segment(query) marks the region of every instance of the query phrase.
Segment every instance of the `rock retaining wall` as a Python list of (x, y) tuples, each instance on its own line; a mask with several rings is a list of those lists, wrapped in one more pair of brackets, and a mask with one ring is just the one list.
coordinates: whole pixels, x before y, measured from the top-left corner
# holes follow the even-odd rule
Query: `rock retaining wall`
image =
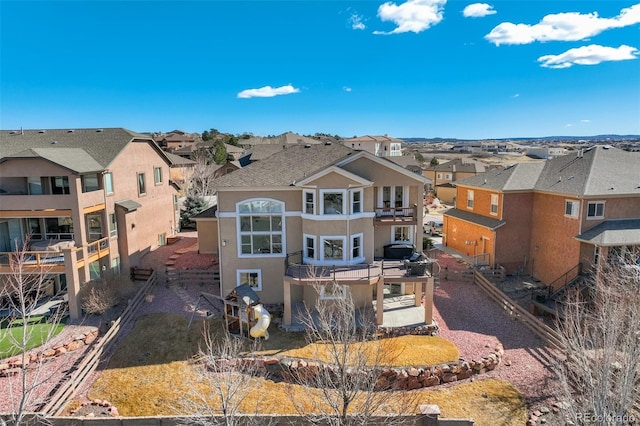
[(23, 360), (23, 356), (15, 356), (4, 360), (0, 360), (0, 377), (7, 377), (19, 374), (23, 367), (35, 366), (51, 360), (59, 356), (85, 347), (92, 344), (98, 336), (98, 329), (75, 335), (65, 342), (56, 345), (44, 350), (39, 349), (27, 353)]

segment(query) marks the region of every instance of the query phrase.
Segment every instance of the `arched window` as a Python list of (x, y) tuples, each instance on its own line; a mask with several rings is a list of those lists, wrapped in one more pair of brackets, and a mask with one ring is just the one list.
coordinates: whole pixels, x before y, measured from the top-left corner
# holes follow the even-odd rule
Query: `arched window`
[(284, 227), (284, 203), (275, 200), (263, 199), (255, 199), (241, 202), (237, 204), (238, 224), (239, 256), (265, 255), (280, 255), (283, 253)]

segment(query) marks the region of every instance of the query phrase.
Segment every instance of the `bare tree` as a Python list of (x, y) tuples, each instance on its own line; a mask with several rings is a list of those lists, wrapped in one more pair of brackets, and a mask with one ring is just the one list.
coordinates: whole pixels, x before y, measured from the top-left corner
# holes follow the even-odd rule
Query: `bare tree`
[(183, 415), (186, 411), (193, 416), (188, 418), (185, 424), (191, 425), (196, 424), (204, 426), (218, 425), (233, 426), (241, 424), (245, 425), (256, 424), (268, 424), (268, 419), (255, 416), (262, 413), (261, 401), (258, 399), (253, 409), (247, 412), (246, 407), (252, 405), (249, 401), (249, 394), (255, 391), (250, 384), (250, 380), (265, 374), (256, 362), (247, 362), (243, 358), (244, 354), (251, 353), (259, 350), (259, 343), (256, 339), (250, 343), (242, 338), (231, 335), (225, 328), (223, 332), (218, 334), (212, 334), (206, 321), (203, 325), (203, 344), (196, 358), (195, 370), (198, 379), (192, 388), (191, 393), (181, 400), (176, 411)]
[(385, 366), (391, 366), (399, 354), (378, 336), (373, 309), (357, 309), (348, 286), (315, 283), (314, 287), (319, 297), (313, 311), (307, 308), (304, 316), (301, 320), (307, 331), (307, 339), (312, 349), (313, 364), (303, 371), (292, 371), (292, 377), (299, 384), (313, 389), (303, 395), (290, 395), (298, 413), (313, 422), (332, 425), (361, 425), (372, 424), (374, 416), (386, 416), (384, 424), (401, 423), (404, 419), (396, 415), (413, 412), (416, 402), (409, 393), (401, 391), (402, 395), (393, 390), (393, 386), (380, 376)]
[(569, 295), (564, 306), (562, 318), (557, 322), (566, 355), (557, 368), (560, 380), (559, 398), (565, 402), (568, 417), (576, 424), (592, 423), (605, 425), (634, 423), (629, 419), (633, 417), (639, 422), (639, 412), (633, 408), (640, 400), (640, 301), (640, 252), (627, 251), (601, 260), (586, 292), (575, 291)]
[[(27, 249), (29, 239), (21, 245), (16, 241), (16, 249), (9, 255), (10, 273), (3, 276), (0, 285), (0, 299), (5, 301), (5, 311), (8, 315), (6, 328), (0, 330), (0, 341), (8, 342), (9, 352), (0, 354), (0, 359), (15, 355), (18, 361), (13, 363), (12, 376), (0, 379), (9, 396), (10, 411), (8, 421), (0, 419), (0, 426), (8, 424), (15, 426), (29, 424), (46, 424), (45, 419), (33, 413), (48, 400), (41, 388), (50, 383), (57, 371), (44, 363), (44, 358), (40, 356), (32, 356), (27, 352), (35, 340), (44, 348), (50, 343), (61, 320), (66, 312), (66, 303), (62, 301), (50, 303), (48, 308), (44, 303), (48, 297), (47, 293), (48, 281), (47, 275), (48, 267), (36, 265)], [(44, 316), (48, 326), (37, 331), (29, 325), (37, 321), (42, 321)]]
[(206, 150), (199, 150), (194, 153), (194, 158), (195, 164), (192, 173), (185, 183), (186, 186), (185, 191), (186, 196), (193, 196), (206, 197), (212, 195), (213, 191), (212, 183), (215, 178), (214, 174), (215, 168), (212, 164)]

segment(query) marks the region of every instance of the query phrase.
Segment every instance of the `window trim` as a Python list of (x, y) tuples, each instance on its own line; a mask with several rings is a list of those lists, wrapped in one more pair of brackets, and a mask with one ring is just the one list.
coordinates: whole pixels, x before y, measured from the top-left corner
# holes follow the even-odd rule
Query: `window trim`
[[(303, 260), (306, 261), (313, 261), (317, 260), (317, 252), (318, 254), (317, 245), (317, 237), (316, 235), (308, 234), (303, 234)], [(307, 241), (308, 239), (312, 239), (313, 243), (314, 256), (309, 256)]]
[[(565, 202), (565, 207), (564, 216), (567, 217), (574, 218), (578, 218), (579, 216), (579, 201), (566, 199)], [(571, 209), (571, 213), (567, 213), (567, 208), (570, 203), (572, 207)]]
[[(392, 225), (391, 228), (391, 235), (390, 239), (392, 244), (401, 244), (405, 243), (413, 244), (413, 226), (411, 225)], [(400, 240), (396, 240), (395, 237), (395, 232), (397, 228), (407, 228), (408, 230), (408, 235), (409, 239), (408, 241)]]
[(472, 210), (473, 210), (474, 206), (474, 191), (472, 190), (467, 190), (467, 197), (466, 208)]
[(145, 196), (147, 195), (146, 184), (146, 177), (144, 172), (138, 172), (137, 175), (137, 184), (138, 196), (140, 197)]
[[(319, 214), (326, 216), (343, 216), (347, 214), (346, 208), (347, 206), (347, 191), (344, 189), (320, 189), (320, 203)], [(325, 194), (342, 194), (342, 213), (325, 213)]]
[[(315, 215), (316, 213), (316, 192), (313, 190), (312, 190), (307, 189), (303, 190), (303, 214), (308, 214)], [(312, 200), (311, 201), (311, 213), (307, 212), (307, 194), (311, 195)]]
[[(497, 216), (499, 212), (499, 195), (497, 194), (490, 194), (491, 198), (490, 203), (490, 213), (491, 215), (495, 215)], [(493, 211), (494, 209), (494, 205), (495, 207), (495, 211)]]
[(241, 274), (251, 274), (256, 273), (257, 277), (257, 287), (253, 287), (250, 283), (248, 283), (252, 290), (257, 292), (262, 290), (262, 273), (261, 269), (236, 269), (236, 288), (244, 283), (241, 282)]
[[(606, 201), (603, 200), (599, 201), (589, 201), (587, 204), (586, 214), (587, 216), (587, 220), (595, 220), (604, 219), (605, 217), (605, 202)], [(602, 205), (602, 213), (601, 215), (597, 215), (591, 216), (589, 214), (590, 206), (592, 205), (596, 206), (595, 208), (595, 212), (593, 213), (597, 213), (597, 205)]]
[[(154, 167), (154, 183), (156, 186), (164, 184), (163, 183), (163, 172), (162, 167)], [(159, 172), (159, 176), (158, 176), (157, 172)]]
[[(323, 235), (319, 237), (320, 243), (319, 241), (320, 253), (319, 259), (322, 264), (339, 264), (344, 265), (347, 261), (348, 246), (347, 245), (347, 237), (344, 235)], [(327, 240), (342, 240), (342, 259), (338, 259), (332, 258), (326, 259), (325, 254), (324, 245)]]
[[(364, 262), (365, 256), (364, 258), (363, 249), (364, 233), (359, 233), (350, 235), (350, 258), (351, 262), (356, 263), (360, 263)], [(358, 256), (354, 256), (353, 251), (355, 247), (354, 241), (357, 237), (360, 239), (359, 251)]]
[[(117, 236), (117, 216), (115, 212), (108, 214), (108, 229), (110, 238), (118, 237)], [(113, 217), (114, 221), (112, 223), (111, 219)], [(112, 226), (113, 224), (113, 228), (112, 230)]]
[[(363, 196), (364, 196), (362, 188), (358, 188), (360, 189), (354, 189), (349, 192), (351, 192), (350, 201), (350, 208), (349, 213), (353, 215), (354, 214), (359, 214), (363, 213)], [(358, 203), (359, 207), (359, 211), (355, 213), (354, 207), (356, 204), (355, 199), (354, 201), (355, 194), (359, 194), (359, 199)]]
[[(285, 202), (276, 199), (266, 198), (251, 198), (240, 201), (236, 203), (236, 210), (234, 214), (236, 218), (236, 231), (237, 253), (239, 258), (256, 258), (279, 257), (286, 257), (286, 217)], [(280, 215), (282, 223), (281, 229), (278, 233), (272, 231), (254, 234), (256, 235), (270, 235), (279, 234), (281, 237), (281, 253), (242, 253), (242, 235), (254, 235), (251, 231), (241, 231), (241, 217), (250, 217), (254, 215), (253, 213), (240, 213), (240, 206), (247, 203), (255, 202), (256, 201), (267, 201), (275, 203), (280, 206), (280, 213), (255, 213), (256, 216), (261, 215), (277, 216)]]

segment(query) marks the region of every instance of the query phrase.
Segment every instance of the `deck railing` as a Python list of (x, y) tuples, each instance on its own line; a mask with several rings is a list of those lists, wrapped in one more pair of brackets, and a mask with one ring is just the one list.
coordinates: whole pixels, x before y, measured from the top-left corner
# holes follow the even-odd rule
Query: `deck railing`
[(316, 265), (304, 264), (302, 256), (302, 252), (295, 252), (287, 255), (285, 260), (286, 276), (303, 280), (311, 280), (316, 279), (320, 281), (360, 280), (369, 279), (381, 276), (382, 269), (379, 265), (362, 263), (351, 265)]
[(417, 220), (417, 206), (413, 206), (409, 207), (384, 207), (375, 209), (375, 219), (379, 221), (391, 220), (396, 221), (413, 221)]

